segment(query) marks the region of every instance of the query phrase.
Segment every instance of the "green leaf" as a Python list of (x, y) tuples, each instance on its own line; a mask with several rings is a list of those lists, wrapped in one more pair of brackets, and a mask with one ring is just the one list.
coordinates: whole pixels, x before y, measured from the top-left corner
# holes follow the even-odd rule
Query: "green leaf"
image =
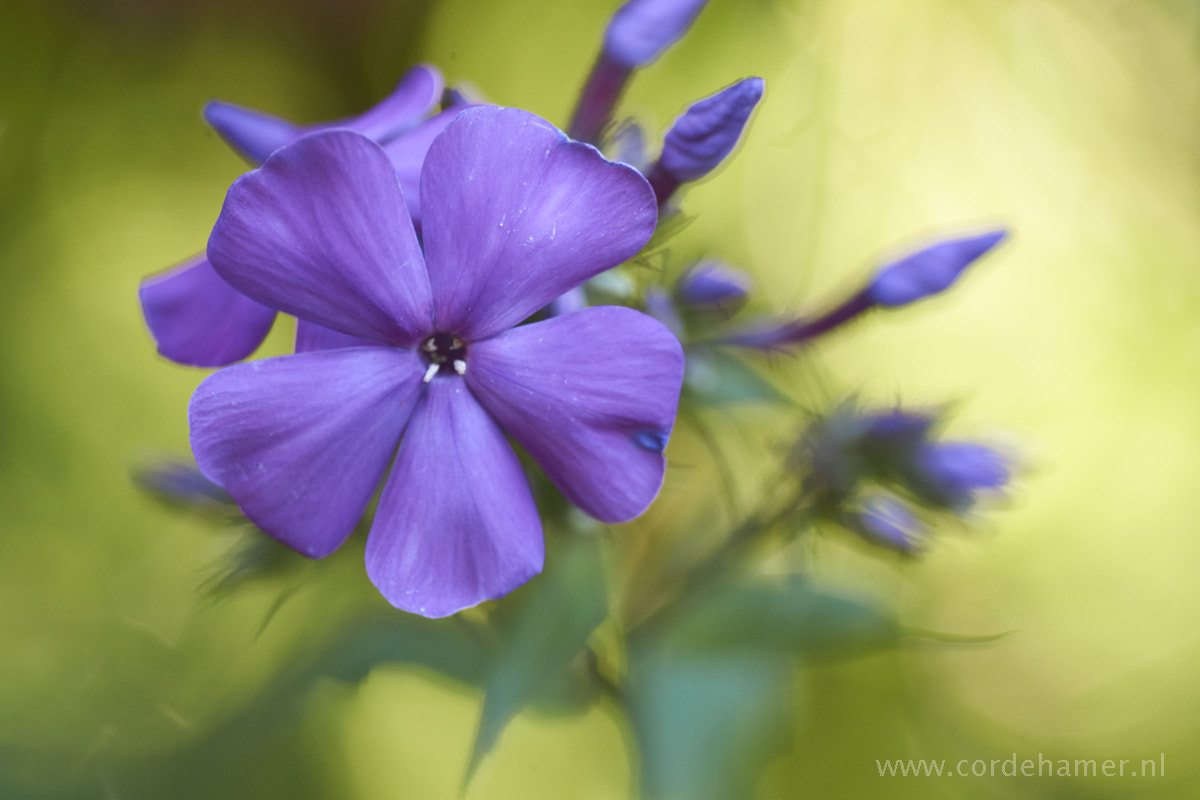
[(548, 555), (546, 571), (521, 591), (512, 617), (501, 621), (503, 639), (488, 667), (484, 681), (485, 695), (475, 741), (464, 784), (469, 780), (483, 757), (491, 750), (507, 723), (520, 711), (531, 703), (562, 700), (578, 693), (586, 685), (572, 669), (586, 646), (588, 638), (607, 616), (608, 604), (602, 557), (595, 539), (582, 537), (572, 540), (559, 551)]
[(900, 634), (900, 626), (891, 611), (861, 597), (820, 588), (806, 578), (790, 577), (783, 580), (745, 580), (716, 587), (694, 600), (669, 620), (673, 637), (683, 645), (695, 649), (736, 648), (794, 653), (813, 659), (854, 657), (895, 644)]
[(379, 665), (401, 663), (420, 665), (447, 676), (478, 685), (490, 647), (478, 626), (459, 619), (429, 620), (391, 610), (352, 623), (307, 654), (300, 654), (241, 709), (201, 732), (186, 745), (165, 752), (130, 758), (95, 767), (106, 789), (104, 797), (157, 798), (165, 795), (183, 800), (217, 797), (320, 797), (322, 788), (311, 781), (299, 754), (305, 752), (296, 737), (314, 688), (328, 680), (357, 683)]
[(675, 648), (660, 642), (634, 650), (630, 663), (628, 705), (641, 756), (642, 793), (647, 800), (718, 800), (752, 796), (753, 780), (771, 754), (786, 740), (791, 703), (787, 700), (790, 680), (789, 659), (778, 654), (737, 650), (700, 652)]

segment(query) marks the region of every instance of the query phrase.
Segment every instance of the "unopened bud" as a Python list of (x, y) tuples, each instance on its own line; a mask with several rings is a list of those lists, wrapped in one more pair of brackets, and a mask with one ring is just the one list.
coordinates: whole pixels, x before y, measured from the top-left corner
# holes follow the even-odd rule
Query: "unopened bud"
[(880, 269), (866, 291), (867, 297), (875, 304), (886, 307), (902, 306), (942, 292), (952, 285), (966, 268), (1000, 243), (1008, 235), (1006, 230), (1000, 229), (982, 234), (942, 241), (893, 262)]

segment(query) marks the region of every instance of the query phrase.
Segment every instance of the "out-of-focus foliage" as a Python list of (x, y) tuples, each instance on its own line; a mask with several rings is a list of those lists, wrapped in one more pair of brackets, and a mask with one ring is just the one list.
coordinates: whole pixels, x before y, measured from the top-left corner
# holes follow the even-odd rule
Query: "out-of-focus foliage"
[[(639, 117), (650, 151), (678, 112), (740, 76), (763, 75), (768, 90), (742, 145), (724, 170), (680, 194), (683, 213), (644, 270), (715, 256), (754, 275), (756, 311), (808, 312), (846, 294), (920, 234), (951, 224), (1003, 223), (1015, 232), (1007, 249), (928, 305), (862, 319), (805, 354), (733, 361), (724, 350), (699, 351), (687, 388), (702, 417), (678, 424), (665, 493), (642, 521), (611, 531), (590, 530), (556, 506), (548, 513), (565, 535), (545, 575), (496, 609), (434, 624), (392, 612), (363, 579), (361, 542), (318, 564), (258, 543), (254, 530), (147, 501), (128, 471), (164, 447), (186, 452), (186, 400), (203, 373), (162, 363), (137, 318), (136, 281), (202, 249), (227, 185), (246, 167), (203, 126), (198, 111), (213, 96), (308, 122), (353, 114), (384, 94), (410, 62), (427, 59), (489, 97), (564, 123), (616, 2), (283, 2), (154, 3), (136, 0), (8, 0), (0, 4), (0, 411), (0, 635), (0, 797), (31, 797), (627, 797), (639, 784), (666, 795), (726, 797), (756, 779), (758, 796), (1191, 796), (1200, 602), (1192, 486), (1199, 474), (1200, 148), (1200, 11), (1193, 2), (927, 0), (712, 2), (686, 37), (632, 82), (619, 111)], [(769, 402), (782, 396), (827, 409), (851, 393), (878, 407), (956, 402), (950, 437), (976, 435), (985, 421), (1021, 433), (1028, 473), (1013, 507), (980, 532), (945, 526), (923, 561), (899, 561), (830, 526), (798, 539), (765, 562), (763, 584), (711, 587), (669, 637), (634, 637), (627, 652), (612, 631), (653, 612), (590, 569), (670, 590), (681, 571), (713, 550), (737, 509), (752, 509), (802, 429), (797, 408)], [(1006, 759), (1166, 759), (1166, 778), (880, 778), (877, 759)], [(915, 633), (1014, 634), (983, 643)], [(279, 322), (266, 350), (286, 351), (292, 330)], [(715, 425), (710, 412), (733, 410), (738, 424)], [(776, 577), (800, 570), (819, 576), (819, 584)]]

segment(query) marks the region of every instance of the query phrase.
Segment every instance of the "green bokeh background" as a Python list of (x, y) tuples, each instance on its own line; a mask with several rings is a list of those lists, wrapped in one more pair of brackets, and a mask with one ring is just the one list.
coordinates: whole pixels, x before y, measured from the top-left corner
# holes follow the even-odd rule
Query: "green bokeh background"
[[(913, 645), (858, 661), (797, 670), (791, 743), (769, 763), (758, 785), (760, 797), (1194, 796), (1200, 748), (1200, 528), (1194, 487), (1200, 475), (1200, 46), (1200, 6), (1192, 0), (713, 0), (688, 36), (632, 84), (622, 107), (656, 135), (686, 104), (744, 75), (764, 76), (768, 91), (735, 160), (683, 197), (696, 222), (678, 235), (680, 250), (711, 252), (754, 273), (762, 297), (779, 312), (814, 309), (854, 287), (876, 263), (931, 234), (1002, 222), (1015, 236), (946, 296), (842, 330), (812, 353), (839, 387), (879, 402), (956, 402), (955, 434), (997, 436), (1021, 454), (1023, 469), (1009, 502), (968, 535), (950, 535), (918, 563), (871, 560), (851, 546), (823, 550), (817, 570), (889, 602), (910, 626), (966, 634), (1013, 633), (988, 645)], [(203, 589), (240, 534), (147, 501), (130, 483), (129, 466), (158, 453), (186, 453), (186, 401), (203, 374), (158, 359), (135, 302), (138, 279), (201, 250), (228, 185), (244, 168), (198, 116), (213, 96), (309, 122), (352, 114), (385, 94), (408, 64), (426, 59), (500, 104), (519, 105), (563, 125), (615, 3), (506, 0), (156, 3), (151, 0), (0, 1), (0, 724), (0, 797), (453, 797), (458, 793), (480, 706), (479, 693), (417, 668), (381, 667), (358, 686), (323, 682), (266, 736), (222, 732), (209, 750), (186, 750), (250, 705), (299, 651), (336, 633), (346, 611), (378, 603), (354, 553), (312, 567), (263, 631), (280, 586), (259, 584), (217, 601)], [(637, 766), (627, 755), (627, 725), (603, 703), (577, 717), (522, 713), (479, 769), (465, 797), (625, 797)], [(876, 758), (1008, 759), (1165, 759), (1167, 776), (1153, 779), (879, 778)], [(671, 472), (667, 489), (675, 506), (705, 499), (705, 481)], [(290, 331), (280, 324), (267, 349), (284, 350)], [(781, 381), (802, 382), (805, 369), (781, 365)], [(733, 465), (753, 476), (752, 455)]]

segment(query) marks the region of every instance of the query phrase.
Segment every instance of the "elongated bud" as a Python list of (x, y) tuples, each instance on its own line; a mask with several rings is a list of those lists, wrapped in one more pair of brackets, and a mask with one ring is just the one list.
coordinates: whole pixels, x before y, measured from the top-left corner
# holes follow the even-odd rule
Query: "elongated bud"
[(204, 119), (232, 149), (252, 164), (261, 165), (272, 152), (295, 138), (300, 128), (287, 120), (237, 105), (214, 100), (209, 102), (203, 109)]
[[(1004, 228), (984, 233), (941, 241), (883, 266), (866, 286), (830, 310), (812, 317), (783, 321), (758, 323), (726, 334), (720, 339), (724, 344), (768, 350), (777, 350), (789, 346), (802, 345), (824, 334), (841, 327), (876, 307), (891, 308), (903, 306), (937, 294), (949, 288), (966, 268), (1000, 244), (1009, 234)], [(651, 185), (658, 191), (654, 178), (650, 177)]]
[(687, 31), (708, 0), (628, 0), (614, 15), (605, 33), (604, 54), (616, 63), (629, 68), (644, 67), (655, 60)]
[(939, 293), (949, 288), (966, 268), (998, 245), (1009, 234), (1006, 230), (1000, 229), (981, 234), (942, 241), (904, 257), (881, 268), (866, 290), (867, 297), (875, 304), (886, 307), (903, 306)]
[(716, 168), (734, 148), (752, 112), (762, 96), (764, 84), (762, 78), (747, 78), (709, 97), (694, 104), (676, 120), (666, 135), (660, 157), (647, 176), (655, 192), (660, 206), (664, 205), (680, 184), (701, 178)]
[(747, 121), (763, 94), (764, 83), (761, 78), (751, 77), (740, 81), (694, 104), (676, 120), (666, 135), (659, 163), (668, 174), (681, 182), (699, 179), (717, 167), (735, 146)]

